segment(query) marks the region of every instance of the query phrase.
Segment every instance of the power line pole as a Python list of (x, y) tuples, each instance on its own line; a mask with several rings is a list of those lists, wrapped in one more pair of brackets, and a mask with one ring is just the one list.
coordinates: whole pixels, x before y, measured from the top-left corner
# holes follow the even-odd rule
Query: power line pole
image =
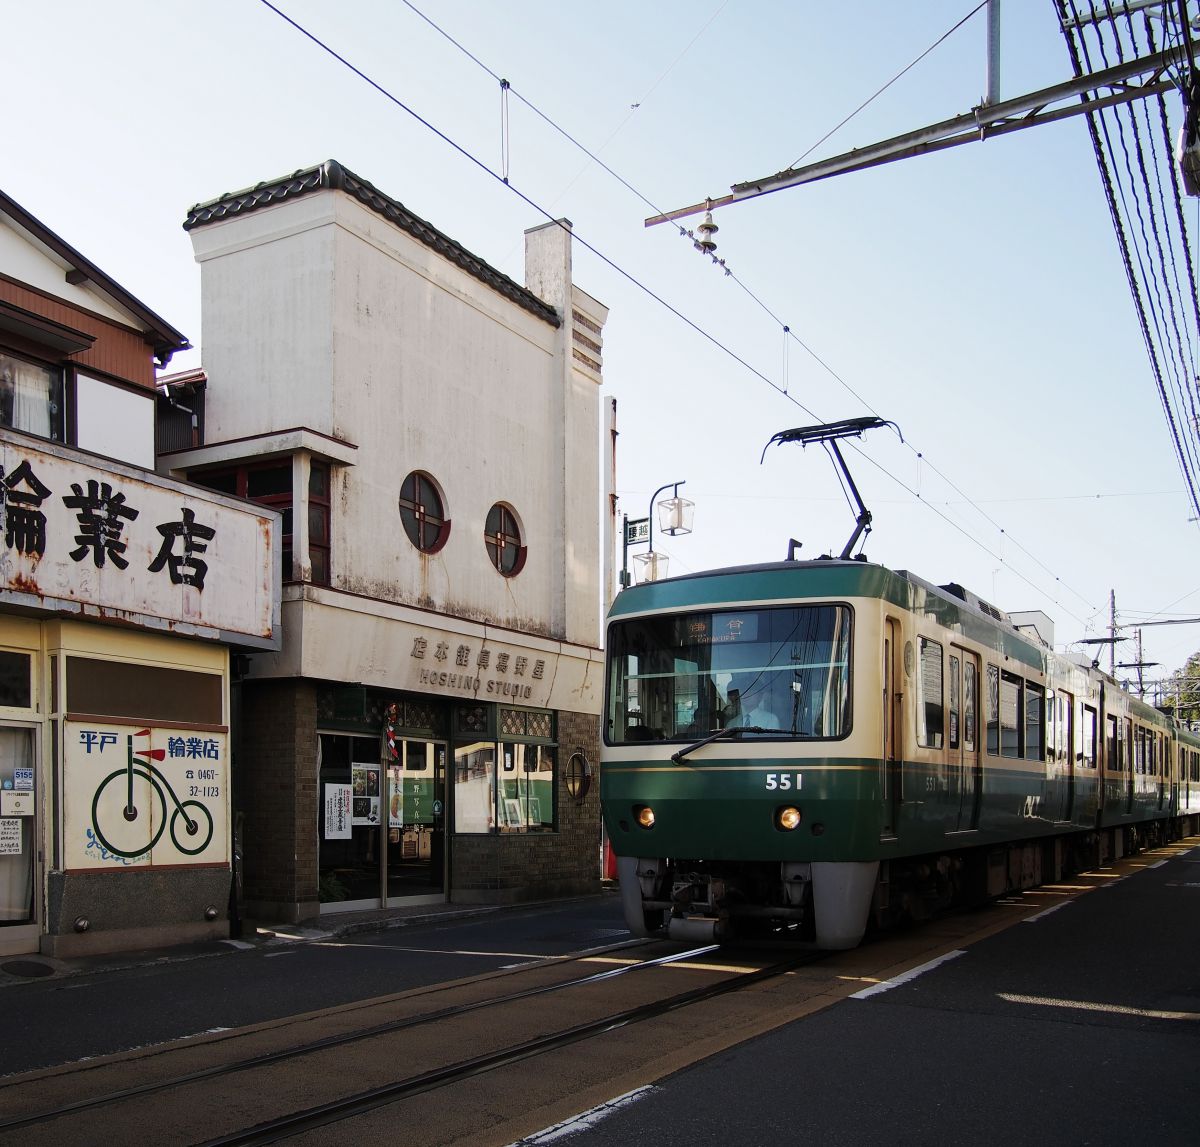
[(1110, 588), (1110, 623), (1109, 627), (1110, 645), (1110, 676), (1115, 677), (1115, 643), (1117, 632), (1115, 598), (1115, 590)]

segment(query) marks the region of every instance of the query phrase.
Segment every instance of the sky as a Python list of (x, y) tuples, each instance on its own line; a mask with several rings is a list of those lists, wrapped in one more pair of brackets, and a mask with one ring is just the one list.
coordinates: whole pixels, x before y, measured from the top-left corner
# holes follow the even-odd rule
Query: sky
[[(779, 430), (871, 414), (895, 423), (844, 445), (845, 460), (874, 521), (862, 551), (871, 560), (940, 583), (956, 581), (1003, 609), (1048, 613), (1059, 650), (1107, 632), (1111, 593), (1126, 637), (1116, 660), (1137, 661), (1135, 623), (1200, 616), (1199, 538), (1148, 364), (1083, 117), (795, 188), (718, 209), (717, 266), (672, 225), (645, 227), (646, 217), (728, 193), (729, 186), (819, 158), (970, 111), (985, 93), (985, 21), (974, 0), (866, 0), (851, 6), (820, 0), (609, 0), (603, 5), (524, 0), (276, 0), (215, 0), (200, 6), (176, 0), (1, 0), (8, 92), (26, 92), (21, 114), (6, 117), (2, 189), (193, 342), (170, 369), (203, 365), (199, 273), (182, 223), (190, 206), (334, 158), (517, 281), (523, 281), (523, 231), (557, 217), (573, 222), (575, 283), (611, 309), (604, 335), (604, 395), (617, 400), (619, 512), (644, 518), (657, 488), (675, 483), (695, 505), (693, 534), (654, 540), (675, 573), (782, 558), (795, 538), (802, 558), (841, 552), (855, 521), (831, 459), (818, 447), (766, 444)], [(1011, 0), (1002, 6), (1000, 94), (1004, 99), (1071, 78), (1051, 0)], [(1200, 645), (1200, 625), (1156, 625), (1141, 631), (1148, 680), (1178, 669)], [(281, 12), (335, 51), (340, 62), (281, 16)], [(886, 89), (824, 142), (824, 136), (881, 89)]]

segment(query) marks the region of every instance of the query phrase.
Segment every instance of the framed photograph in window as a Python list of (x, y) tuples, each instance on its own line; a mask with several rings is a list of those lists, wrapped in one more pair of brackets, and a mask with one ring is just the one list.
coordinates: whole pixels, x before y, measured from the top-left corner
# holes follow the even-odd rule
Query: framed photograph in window
[(522, 827), (524, 822), (522, 816), (521, 807), (519, 799), (509, 798), (504, 800), (505, 820), (506, 825), (510, 827)]

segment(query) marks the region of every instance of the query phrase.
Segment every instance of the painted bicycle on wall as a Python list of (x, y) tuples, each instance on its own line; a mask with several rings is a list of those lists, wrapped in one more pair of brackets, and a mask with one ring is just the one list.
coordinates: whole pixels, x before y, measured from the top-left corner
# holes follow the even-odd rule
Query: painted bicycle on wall
[[(174, 848), (186, 855), (193, 856), (205, 851), (212, 839), (214, 828), (212, 814), (203, 803), (193, 800), (181, 801), (166, 775), (151, 762), (165, 759), (165, 749), (135, 749), (134, 738), (150, 738), (150, 729), (127, 735), (127, 764), (102, 779), (92, 800), (92, 820), (96, 838), (104, 848), (116, 856), (130, 858), (141, 856), (151, 851), (168, 830)], [(124, 795), (119, 794), (123, 783)]]

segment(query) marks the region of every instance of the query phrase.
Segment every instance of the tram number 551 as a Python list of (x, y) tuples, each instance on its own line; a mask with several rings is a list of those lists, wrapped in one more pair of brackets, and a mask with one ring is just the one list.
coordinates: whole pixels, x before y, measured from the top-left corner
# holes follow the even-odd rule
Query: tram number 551
[(802, 786), (802, 773), (784, 773), (766, 773), (765, 778), (765, 790), (800, 790)]

